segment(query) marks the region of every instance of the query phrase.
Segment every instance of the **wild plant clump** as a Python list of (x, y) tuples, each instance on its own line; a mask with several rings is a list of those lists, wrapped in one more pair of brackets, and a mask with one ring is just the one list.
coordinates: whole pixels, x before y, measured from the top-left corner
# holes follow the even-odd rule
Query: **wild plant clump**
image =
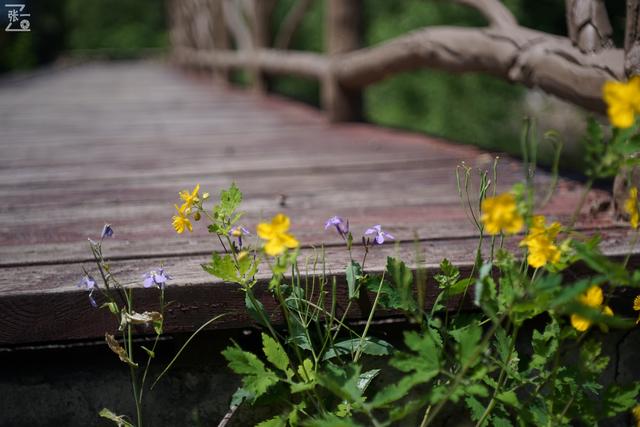
[[(535, 148), (530, 142), (531, 129), (527, 125), (523, 143), (525, 179), (507, 192), (498, 193), (496, 167), (480, 173), (477, 197), (470, 195), (472, 170), (464, 165), (457, 168), (458, 191), (480, 236), (471, 268), (464, 272), (444, 258), (437, 273), (429, 278), (418, 251), (411, 263), (389, 256), (383, 272), (372, 272), (367, 269), (367, 254), (395, 239), (378, 224), (355, 235), (346, 218), (331, 216), (323, 226), (342, 237), (349, 260), (344, 268), (344, 282), (326, 272), (322, 249), (302, 257), (299, 242), (290, 232), (291, 219), (281, 213), (256, 227), (255, 236), (241, 222), (242, 192), (233, 184), (222, 192), (213, 209), (203, 206), (210, 196), (198, 187), (180, 193), (181, 206), (177, 205), (172, 227), (180, 234), (193, 229), (193, 221), (208, 220), (208, 230), (223, 246), (202, 268), (228, 286), (238, 286), (244, 292), (247, 311), (261, 329), (262, 351), (256, 354), (231, 343), (223, 352), (230, 369), (242, 377), (242, 385), (233, 395), (227, 420), (239, 407), (266, 404), (275, 409), (259, 426), (390, 426), (413, 419), (422, 427), (435, 424), (444, 411), (453, 407), (477, 426), (539, 426), (590, 425), (630, 410), (640, 425), (639, 382), (603, 386), (601, 375), (610, 362), (601, 349), (609, 328), (632, 328), (639, 322), (611, 309), (622, 306), (622, 313), (640, 310), (640, 271), (628, 264), (640, 234), (633, 232), (628, 255), (618, 262), (602, 255), (599, 236), (585, 236), (573, 228), (586, 196), (567, 225), (537, 214), (553, 192), (554, 179), (547, 194), (540, 196), (533, 183)], [(95, 292), (101, 292), (105, 307), (119, 320), (122, 341), (107, 333), (108, 346), (130, 367), (137, 413), (136, 424), (142, 425), (140, 408), (149, 364), (154, 357), (155, 344), (141, 353), (147, 358), (143, 367), (133, 358), (132, 324), (153, 324), (157, 338), (163, 331), (164, 289), (170, 277), (161, 267), (142, 276), (143, 285), (160, 289), (160, 312), (134, 312), (131, 290), (115, 281), (102, 255), (102, 241), (114, 233), (106, 226), (99, 242), (91, 242), (102, 285), (86, 272), (80, 285), (88, 289), (92, 304), (97, 305)], [(594, 180), (611, 177), (638, 164), (640, 96), (640, 79), (626, 83), (610, 82), (604, 87), (612, 128), (606, 130), (591, 119), (588, 124), (588, 164), (585, 197)], [(410, 326), (404, 333), (402, 345), (395, 346), (372, 333), (372, 323), (379, 312), (405, 316)], [(632, 229), (639, 229), (638, 190), (631, 186), (624, 206)], [(253, 289), (264, 284), (277, 305), (277, 316), (266, 311)], [(351, 307), (364, 299), (370, 303), (363, 322), (350, 322)], [(125, 418), (105, 409), (101, 414), (121, 425), (133, 425)], [(341, 305), (339, 286), (346, 286), (346, 306)], [(382, 376), (393, 380), (385, 385), (375, 383)], [(536, 325), (531, 334), (523, 334), (528, 325)], [(426, 305), (427, 290), (436, 297)]]

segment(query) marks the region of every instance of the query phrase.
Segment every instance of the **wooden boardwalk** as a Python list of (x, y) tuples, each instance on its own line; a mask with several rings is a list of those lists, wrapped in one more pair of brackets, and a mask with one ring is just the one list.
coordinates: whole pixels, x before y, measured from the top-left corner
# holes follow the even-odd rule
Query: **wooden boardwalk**
[[(156, 301), (158, 291), (141, 289), (141, 273), (162, 264), (173, 277), (167, 297), (175, 302), (168, 314), (167, 331), (191, 331), (217, 313), (232, 312), (217, 326), (228, 327), (246, 325), (241, 292), (229, 285), (216, 283), (198, 267), (219, 247), (200, 223), (192, 235), (176, 235), (170, 224), (177, 192), (198, 183), (213, 195), (234, 180), (245, 194), (246, 225), (253, 230), (258, 221), (282, 211), (292, 218), (292, 231), (303, 244), (305, 256), (324, 243), (329, 271), (341, 273), (347, 260), (338, 235), (323, 228), (326, 219), (334, 214), (348, 218), (355, 235), (374, 224), (382, 224), (401, 244), (377, 247), (369, 257), (368, 269), (381, 269), (386, 256), (397, 252), (412, 260), (416, 233), (430, 268), (446, 257), (465, 266), (472, 260), (477, 235), (460, 205), (455, 182), (455, 166), (462, 161), (477, 168), (490, 168), (493, 156), (475, 149), (428, 137), (362, 124), (329, 125), (318, 111), (274, 97), (259, 98), (242, 91), (217, 86), (156, 62), (88, 64), (15, 82), (0, 82), (0, 346), (101, 337), (113, 324), (106, 312), (91, 308), (85, 292), (75, 287), (84, 266), (92, 269), (86, 237), (98, 238), (103, 223), (112, 223), (116, 235), (104, 245), (115, 272), (124, 283), (138, 287), (136, 297), (143, 306)], [(606, 235), (604, 246), (610, 255), (626, 251), (626, 225), (616, 223), (608, 212), (587, 216), (587, 210), (607, 202), (606, 193), (593, 191), (578, 226), (588, 232), (599, 229)], [(578, 202), (581, 186), (563, 178), (558, 194), (544, 211), (565, 223)], [(500, 163), (499, 179), (504, 189), (521, 177), (521, 164), (505, 157)], [(540, 173), (537, 180), (544, 186), (550, 178)]]

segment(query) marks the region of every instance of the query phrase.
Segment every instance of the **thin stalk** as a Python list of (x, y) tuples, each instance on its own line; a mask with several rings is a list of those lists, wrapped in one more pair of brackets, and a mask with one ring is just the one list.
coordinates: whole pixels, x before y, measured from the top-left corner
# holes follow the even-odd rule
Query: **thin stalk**
[(507, 357), (504, 364), (501, 369), (499, 374), (498, 381), (495, 388), (490, 401), (481, 417), (477, 423), (476, 422), (476, 427), (481, 427), (484, 422), (488, 418), (495, 406), (497, 401), (497, 396), (506, 379), (506, 369), (509, 363), (515, 347), (515, 341), (517, 337), (519, 331), (519, 327), (515, 325), (511, 338), (510, 345), (510, 349)]
[(361, 336), (359, 345), (353, 360), (354, 363), (358, 362), (359, 358), (361, 357), (364, 346), (365, 339), (371, 324), (373, 320), (374, 315), (381, 291), (382, 286), (384, 281), (384, 274), (383, 272), (380, 282), (376, 295), (374, 302), (370, 311), (370, 313), (362, 335)]
[(432, 413), (428, 414), (426, 412), (420, 425), (420, 427), (426, 427), (431, 423), (440, 412), (463, 380), (467, 372), (474, 363), (476, 359), (484, 350), (488, 343), (495, 333), (498, 327), (507, 316), (505, 312), (498, 321), (493, 324), (491, 329), (487, 333), (480, 344), (472, 355), (456, 375), (451, 386), (444, 397), (444, 398), (439, 401)]

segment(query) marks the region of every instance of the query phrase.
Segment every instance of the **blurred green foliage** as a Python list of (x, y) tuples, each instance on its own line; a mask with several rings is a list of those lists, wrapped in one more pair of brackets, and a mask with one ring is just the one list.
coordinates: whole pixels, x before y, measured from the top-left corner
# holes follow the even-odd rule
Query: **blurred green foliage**
[(166, 11), (164, 2), (153, 0), (90, 0), (66, 0), (65, 14), (71, 24), (69, 28), (66, 47), (71, 50), (101, 49), (111, 57), (135, 57), (146, 49), (163, 48), (168, 45), (168, 37), (166, 31)]
[[(31, 68), (53, 61), (62, 53), (74, 55), (97, 55), (108, 58), (121, 58), (136, 57), (150, 49), (162, 49), (167, 47), (168, 41), (166, 30), (166, 11), (164, 2), (153, 0), (60, 0), (56, 1), (44, 0), (23, 0), (26, 5), (26, 12), (31, 13), (31, 31), (22, 33), (0, 31), (0, 72)], [(7, 24), (6, 8), (0, 8), (3, 14), (0, 20), (3, 29)]]

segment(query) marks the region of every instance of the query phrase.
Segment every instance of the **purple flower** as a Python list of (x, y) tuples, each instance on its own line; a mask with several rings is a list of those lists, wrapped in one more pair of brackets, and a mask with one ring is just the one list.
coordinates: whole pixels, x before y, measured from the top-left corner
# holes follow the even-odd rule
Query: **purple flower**
[(78, 287), (82, 287), (89, 290), (89, 300), (91, 304), (94, 308), (97, 308), (97, 303), (94, 297), (93, 298), (93, 293), (96, 288), (96, 282), (92, 276), (85, 274), (80, 280), (77, 284)]
[(367, 235), (375, 235), (374, 240), (376, 244), (383, 244), (385, 240), (385, 239), (389, 239), (393, 240), (394, 238), (392, 235), (382, 230), (381, 225), (377, 224), (379, 225), (374, 225), (373, 227), (366, 230), (364, 234)]
[(105, 224), (102, 230), (101, 237), (101, 239), (104, 239), (106, 237), (112, 237), (114, 232), (110, 224)]
[(160, 288), (164, 288), (165, 283), (169, 280), (173, 278), (164, 272), (163, 268), (161, 268), (157, 271), (153, 270), (146, 272), (143, 276), (144, 281), (143, 282), (143, 287), (148, 288), (153, 286), (157, 286)]
[(92, 276), (85, 274), (80, 280), (77, 284), (78, 287), (83, 287), (86, 289), (91, 290), (95, 288), (96, 282), (93, 278)]
[(238, 248), (242, 248), (243, 245), (242, 240), (242, 236), (245, 235), (249, 235), (251, 234), (248, 229), (240, 225), (231, 228), (229, 232), (229, 236), (238, 238)]
[(348, 234), (349, 230), (349, 224), (348, 220), (346, 221), (342, 218), (337, 216), (333, 216), (327, 220), (325, 226), (325, 230), (333, 226), (335, 227), (337, 231), (343, 238)]

